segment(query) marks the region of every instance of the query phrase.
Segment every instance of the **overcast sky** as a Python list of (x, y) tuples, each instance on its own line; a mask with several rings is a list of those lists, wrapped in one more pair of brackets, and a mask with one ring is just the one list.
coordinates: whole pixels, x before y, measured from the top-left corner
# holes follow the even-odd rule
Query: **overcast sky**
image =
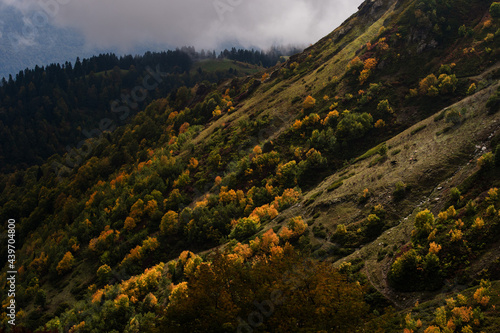
[(1, 3), (17, 7), (25, 13), (28, 29), (30, 24), (41, 26), (49, 24), (64, 27), (74, 28), (85, 36), (85, 40), (90, 47), (113, 48), (122, 51), (130, 50), (138, 46), (150, 43), (163, 44), (174, 47), (190, 45), (200, 48), (212, 49), (233, 44), (238, 44), (244, 47), (254, 47), (267, 48), (273, 45), (303, 45), (312, 44), (333, 30), (356, 11), (362, 0), (133, 0), (0, 0)]

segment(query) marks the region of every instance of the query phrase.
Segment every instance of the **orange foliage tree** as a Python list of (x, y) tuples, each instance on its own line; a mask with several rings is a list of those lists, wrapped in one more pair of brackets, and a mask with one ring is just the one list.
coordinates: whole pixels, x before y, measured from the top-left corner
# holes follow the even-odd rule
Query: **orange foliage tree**
[(127, 217), (125, 220), (124, 225), (124, 229), (128, 230), (129, 231), (133, 230), (136, 226), (136, 222), (135, 222), (134, 218), (130, 217)]
[(312, 96), (308, 95), (305, 100), (304, 99), (303, 106), (304, 110), (306, 110), (310, 109), (314, 107), (316, 103), (316, 101)]

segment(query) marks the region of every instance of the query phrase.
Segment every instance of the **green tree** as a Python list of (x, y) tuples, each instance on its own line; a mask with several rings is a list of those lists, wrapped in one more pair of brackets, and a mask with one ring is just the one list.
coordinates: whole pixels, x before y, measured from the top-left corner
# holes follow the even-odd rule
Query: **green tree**
[(497, 19), (500, 18), (500, 2), (493, 2), (491, 5), (489, 10), (492, 17)]
[(47, 299), (47, 296), (45, 290), (41, 289), (39, 289), (36, 294), (35, 299), (35, 305), (39, 306), (43, 308), (45, 307)]
[(101, 284), (105, 284), (109, 279), (111, 276), (111, 271), (112, 273), (111, 267), (106, 264), (100, 266), (97, 271), (97, 277)]
[(239, 219), (231, 232), (230, 237), (241, 241), (255, 234), (260, 227), (260, 222), (258, 218), (243, 218)]
[(435, 223), (435, 219), (433, 214), (427, 209), (416, 214), (414, 223), (415, 231), (415, 236), (414, 234), (415, 241), (426, 240), (433, 228)]
[(372, 129), (373, 118), (370, 114), (366, 113), (359, 114), (348, 112), (344, 117), (337, 125), (337, 136), (342, 139), (347, 140), (352, 140), (360, 138), (364, 136), (368, 130)]
[(165, 235), (173, 235), (177, 233), (178, 229), (179, 220), (178, 215), (179, 214), (174, 211), (169, 211), (161, 218), (160, 229), (161, 233)]

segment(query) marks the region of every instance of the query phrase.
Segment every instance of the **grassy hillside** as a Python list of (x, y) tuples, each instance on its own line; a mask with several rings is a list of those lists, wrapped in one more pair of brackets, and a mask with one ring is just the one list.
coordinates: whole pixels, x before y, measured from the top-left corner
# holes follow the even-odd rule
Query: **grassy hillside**
[[(490, 1), (411, 1), (380, 0), (363, 2), (358, 12), (321, 41), (276, 67), (215, 85), (204, 82), (153, 101), (128, 124), (87, 141), (91, 154), (83, 147), (66, 156), (53, 156), (43, 166), (0, 176), (1, 220), (16, 219), (18, 287), (16, 297), (19, 324), (37, 331), (84, 332), (213, 332), (255, 331), (270, 332), (401, 332), (446, 332), (445, 328), (461, 332), (498, 330), (498, 282), (500, 278), (498, 244), (500, 197), (499, 66), (500, 22)], [(200, 62), (203, 71), (235, 68), (240, 73), (253, 73), (257, 68), (231, 62)], [(2, 283), (6, 282), (7, 254), (2, 248)], [(77, 167), (67, 166), (75, 157), (81, 159)], [(2, 294), (3, 306), (10, 300)], [(54, 172), (54, 165), (66, 165)]]
[(209, 59), (200, 61), (194, 65), (193, 71), (199, 70), (199, 69), (210, 72), (221, 71), (227, 71), (231, 70), (236, 71), (241, 75), (247, 75), (254, 74), (258, 72), (262, 71), (263, 68), (258, 66), (236, 61), (231, 60), (227, 59)]

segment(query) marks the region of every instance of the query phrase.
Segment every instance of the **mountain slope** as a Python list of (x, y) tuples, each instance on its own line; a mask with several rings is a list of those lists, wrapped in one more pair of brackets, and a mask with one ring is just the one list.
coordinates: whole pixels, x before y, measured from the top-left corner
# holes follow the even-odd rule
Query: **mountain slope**
[[(184, 92), (155, 100), (127, 124), (86, 143), (95, 149), (83, 156), (81, 166), (56, 175), (51, 166), (68, 158), (55, 156), (41, 167), (0, 177), (1, 219), (17, 219), (19, 287), (17, 297), (22, 325), (32, 328), (43, 327), (60, 331), (222, 332), (249, 329), (278, 332), (301, 331), (400, 331), (404, 315), (387, 308), (410, 309), (417, 299), (439, 299), (445, 292), (460, 291), (463, 285), (477, 285), (480, 278), (500, 279), (494, 268), (498, 255), (494, 236), (498, 232), (500, 202), (494, 187), (500, 186), (498, 171), (498, 59), (498, 19), (490, 16), (490, 1), (375, 1), (362, 3), (360, 11), (324, 39), (280, 65), (252, 77), (236, 78), (213, 87), (202, 82)], [(488, 327), (497, 310), (480, 300), (479, 313), (487, 320), (479, 320), (480, 327)], [(481, 286), (480, 294), (495, 291), (494, 287)], [(423, 331), (434, 319), (425, 317)], [(262, 320), (251, 316), (258, 308)]]

